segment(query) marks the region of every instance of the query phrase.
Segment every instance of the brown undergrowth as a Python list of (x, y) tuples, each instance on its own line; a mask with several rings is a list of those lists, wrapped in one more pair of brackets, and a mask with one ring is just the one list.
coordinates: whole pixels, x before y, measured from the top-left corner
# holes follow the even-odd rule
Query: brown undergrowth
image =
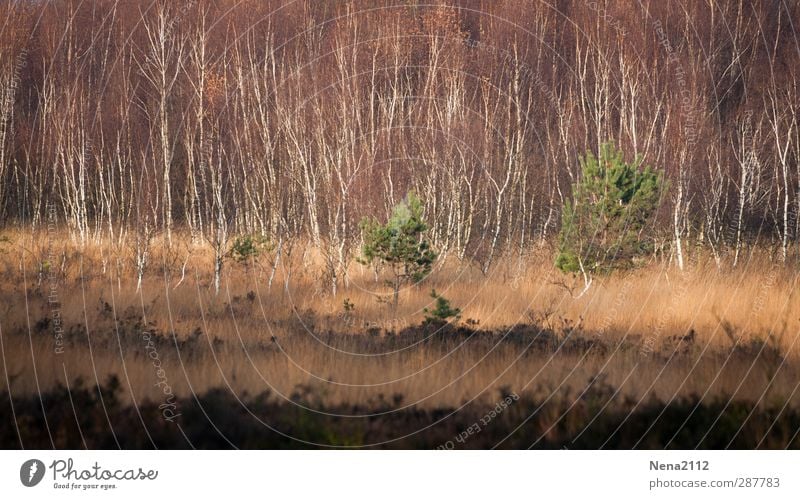
[[(323, 284), (321, 256), (299, 243), (275, 263), (274, 253), (247, 264), (226, 263), (220, 295), (213, 293), (210, 251), (183, 238), (170, 249), (155, 243), (141, 291), (137, 291), (130, 248), (124, 243), (98, 243), (79, 248), (66, 237), (11, 233), (0, 260), (3, 302), (0, 306), (3, 376), (0, 387), (20, 396), (81, 379), (96, 383), (116, 374), (126, 401), (165, 398), (165, 388), (180, 397), (221, 387), (236, 394), (269, 392), (288, 401), (300, 386), (330, 404), (360, 404), (382, 397), (400, 396), (405, 404), (425, 407), (454, 406), (502, 388), (538, 396), (579, 393), (598, 376), (632, 400), (652, 397), (667, 402), (676, 397), (697, 396), (755, 401), (784, 400), (796, 405), (799, 305), (794, 264), (774, 261), (756, 249), (735, 269), (724, 261), (721, 267), (698, 251), (683, 272), (659, 260), (633, 272), (598, 278), (582, 296), (582, 281), (552, 271), (552, 254), (545, 246), (528, 255), (508, 257), (486, 275), (468, 262), (442, 258), (428, 280), (403, 290), (397, 310), (387, 304), (383, 276), (354, 263), (346, 286), (334, 297)], [(431, 287), (463, 310), (458, 323), (421, 326), (424, 308), (432, 306)]]

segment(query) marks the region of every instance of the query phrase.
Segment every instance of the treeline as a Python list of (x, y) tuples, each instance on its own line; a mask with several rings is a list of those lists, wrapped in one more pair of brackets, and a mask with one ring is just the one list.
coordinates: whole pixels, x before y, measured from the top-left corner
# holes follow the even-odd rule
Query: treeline
[(78, 241), (105, 237), (136, 249), (138, 261), (146, 260), (148, 243), (159, 234), (170, 245), (176, 231), (186, 231), (223, 253), (235, 234), (264, 234), (275, 242), (306, 237), (326, 255), (332, 275), (341, 274), (360, 244), (359, 220), (368, 215), (383, 217), (411, 189), (424, 200), (432, 241), (439, 251), (474, 260), (485, 270), (502, 254), (525, 249), (557, 232), (562, 208), (579, 176), (578, 156), (611, 141), (631, 160), (638, 155), (669, 181), (652, 232), (656, 250), (668, 256), (700, 243), (720, 259), (756, 242), (770, 244), (785, 258), (800, 235), (800, 137), (798, 88), (800, 5), (772, 0), (666, 1), (408, 0), (373, 1), (351, 0), (56, 0), (30, 2), (4, 1), (0, 7), (0, 217), (5, 224), (65, 224)]

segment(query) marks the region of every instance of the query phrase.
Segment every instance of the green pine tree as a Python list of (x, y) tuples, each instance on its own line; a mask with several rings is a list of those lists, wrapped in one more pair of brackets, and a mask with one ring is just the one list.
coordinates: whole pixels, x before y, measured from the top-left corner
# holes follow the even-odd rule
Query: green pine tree
[(573, 187), (573, 202), (567, 201), (563, 207), (561, 230), (559, 236), (559, 252), (555, 264), (562, 272), (577, 273), (606, 273), (614, 270), (633, 266), (636, 258), (652, 249), (645, 231), (657, 208), (661, 192), (665, 185), (662, 173), (654, 172), (648, 165), (640, 169), (641, 159), (637, 158), (633, 163), (627, 163), (613, 144), (602, 144), (598, 158), (590, 152), (580, 159), (582, 175), (580, 179)]
[(423, 311), (425, 315), (425, 324), (440, 324), (449, 322), (452, 319), (458, 320), (461, 316), (461, 308), (453, 308), (449, 300), (435, 292), (435, 289), (431, 289), (430, 297), (436, 300), (436, 305), (433, 309), (424, 308)]
[(393, 306), (397, 306), (401, 285), (411, 282), (417, 283), (430, 273), (433, 263), (437, 257), (425, 235), (428, 228), (422, 217), (423, 207), (421, 201), (413, 192), (409, 192), (405, 199), (395, 206), (391, 216), (386, 224), (382, 224), (374, 218), (364, 218), (360, 224), (364, 240), (360, 262), (366, 264), (381, 263), (387, 265), (394, 276), (387, 284), (393, 289)]

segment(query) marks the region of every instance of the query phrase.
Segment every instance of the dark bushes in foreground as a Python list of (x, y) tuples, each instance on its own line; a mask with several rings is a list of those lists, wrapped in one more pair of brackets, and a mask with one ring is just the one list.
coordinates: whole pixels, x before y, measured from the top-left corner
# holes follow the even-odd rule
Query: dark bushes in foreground
[(638, 404), (629, 400), (611, 400), (614, 390), (601, 382), (592, 383), (590, 389), (578, 397), (565, 396), (542, 400), (500, 393), (495, 398), (511, 402), (501, 406), (488, 397), (463, 407), (432, 410), (404, 407), (402, 397), (382, 398), (363, 406), (324, 406), (311, 389), (299, 389), (288, 402), (270, 397), (268, 393), (238, 398), (227, 392), (215, 389), (201, 396), (176, 400), (178, 416), (171, 422), (165, 419), (157, 403), (145, 402), (137, 406), (124, 406), (119, 402), (120, 383), (113, 377), (103, 387), (58, 388), (37, 396), (10, 397), (8, 392), (0, 393), (0, 419), (7, 422), (0, 427), (0, 448), (116, 449), (254, 448), (267, 449), (323, 447), (363, 447), (429, 449), (441, 447), (458, 448), (628, 449), (633, 447), (646, 449), (799, 448), (800, 411), (777, 400), (765, 407), (743, 402), (679, 400), (667, 405), (654, 401)]

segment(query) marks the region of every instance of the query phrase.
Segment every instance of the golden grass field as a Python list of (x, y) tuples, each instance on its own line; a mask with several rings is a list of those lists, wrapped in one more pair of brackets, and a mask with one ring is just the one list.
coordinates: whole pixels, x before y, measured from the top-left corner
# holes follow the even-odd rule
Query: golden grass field
[[(327, 404), (360, 404), (396, 395), (402, 406), (452, 407), (474, 399), (491, 398), (501, 389), (544, 397), (576, 398), (595, 379), (618, 389), (618, 396), (665, 401), (687, 396), (798, 404), (800, 299), (796, 294), (797, 265), (773, 261), (767, 253), (755, 250), (734, 270), (724, 261), (721, 269), (698, 248), (683, 273), (667, 262), (654, 261), (635, 271), (597, 279), (581, 297), (582, 280), (558, 274), (552, 267), (552, 250), (544, 246), (528, 255), (509, 257), (485, 275), (469, 264), (447, 257), (422, 284), (403, 289), (397, 311), (379, 300), (389, 292), (372, 270), (353, 263), (347, 287), (332, 297), (323, 283), (320, 255), (298, 244), (291, 255), (283, 255), (270, 288), (271, 258), (249, 265), (226, 263), (220, 295), (211, 288), (211, 253), (183, 238), (169, 252), (157, 241), (141, 292), (137, 292), (129, 243), (96, 242), (79, 249), (65, 234), (10, 232), (0, 259), (2, 365), (0, 387), (18, 397), (76, 381), (101, 382), (114, 373), (121, 379), (125, 400), (163, 399), (161, 378), (178, 397), (222, 387), (236, 394), (270, 392), (277, 399), (289, 399), (305, 390)], [(460, 321), (441, 330), (420, 327), (432, 287), (462, 310)], [(56, 353), (57, 314), (61, 317), (64, 343)], [(153, 351), (163, 371), (157, 373)], [(354, 305), (346, 312), (344, 300)]]

